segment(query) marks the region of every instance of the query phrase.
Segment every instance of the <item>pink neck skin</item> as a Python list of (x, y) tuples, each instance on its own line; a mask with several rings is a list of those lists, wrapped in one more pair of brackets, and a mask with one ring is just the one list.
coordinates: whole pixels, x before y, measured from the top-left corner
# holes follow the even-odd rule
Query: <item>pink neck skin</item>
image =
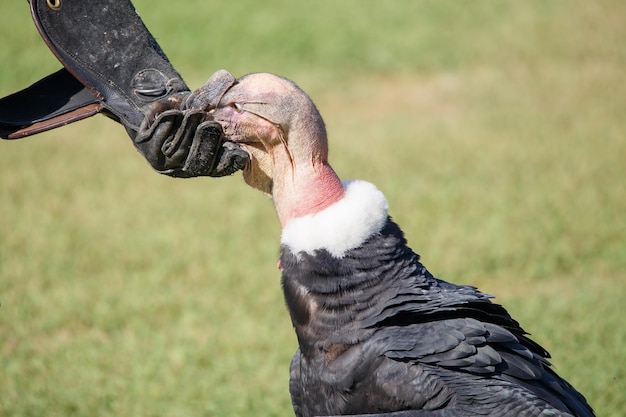
[[(276, 175), (272, 195), (280, 223), (283, 228), (293, 219), (313, 214), (325, 209), (343, 198), (345, 192), (342, 182), (329, 164), (325, 161), (296, 169), (289, 169), (286, 175)], [(276, 182), (276, 178), (281, 179)]]

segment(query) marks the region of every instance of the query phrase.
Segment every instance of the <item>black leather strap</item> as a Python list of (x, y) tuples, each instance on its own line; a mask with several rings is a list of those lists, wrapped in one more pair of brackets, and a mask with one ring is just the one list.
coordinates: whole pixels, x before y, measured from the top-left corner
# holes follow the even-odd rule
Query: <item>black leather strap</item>
[(96, 114), (101, 108), (100, 103), (96, 97), (65, 69), (61, 69), (23, 90), (0, 99), (0, 137), (7, 139), (17, 139), (67, 124)]

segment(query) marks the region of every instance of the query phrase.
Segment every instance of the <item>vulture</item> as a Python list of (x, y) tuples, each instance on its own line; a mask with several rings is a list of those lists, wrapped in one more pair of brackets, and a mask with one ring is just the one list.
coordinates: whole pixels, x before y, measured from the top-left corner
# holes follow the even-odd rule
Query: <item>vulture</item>
[(370, 415), (396, 417), (447, 416), (594, 416), (593, 410), (579, 392), (552, 370), (547, 350), (536, 344), (502, 306), (491, 301), (492, 297), (471, 286), (453, 284), (434, 277), (420, 261), (420, 257), (409, 247), (400, 227), (389, 217), (387, 199), (372, 183), (356, 180), (342, 182), (329, 163), (326, 126), (312, 99), (293, 82), (273, 74), (257, 73), (240, 77), (217, 98), (209, 114), (222, 126), (225, 136), (248, 152), (250, 159), (243, 172), (245, 183), (271, 196), (282, 228), (279, 266), (282, 276), (282, 288), (299, 346), (291, 362), (289, 389), (295, 413), (298, 417), (341, 415)]

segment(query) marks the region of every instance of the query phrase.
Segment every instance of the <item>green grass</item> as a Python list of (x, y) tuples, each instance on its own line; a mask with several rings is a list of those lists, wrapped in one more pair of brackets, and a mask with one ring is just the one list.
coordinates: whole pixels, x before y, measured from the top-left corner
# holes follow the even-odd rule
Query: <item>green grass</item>
[[(556, 370), (585, 394), (600, 416), (626, 416), (626, 327), (623, 322), (626, 293), (626, 161), (625, 4), (618, 0), (598, 2), (535, 1), (519, 2), (380, 2), (361, 0), (303, 2), (269, 1), (213, 2), (186, 0), (184, 7), (163, 1), (136, 0), (136, 6), (172, 61), (194, 88), (218, 68), (227, 68), (236, 75), (257, 71), (271, 71), (292, 78), (311, 94), (328, 122), (332, 163), (342, 177), (372, 180), (387, 194), (391, 213), (403, 227), (411, 244), (434, 274), (452, 282), (472, 284), (495, 296), (552, 355)], [(287, 388), (289, 359), (297, 346), (282, 300), (276, 263), (280, 230), (270, 200), (245, 186), (241, 178), (176, 180), (154, 174), (116, 123), (98, 117), (30, 138), (0, 145), (0, 416), (281, 416), (292, 416)], [(0, 95), (8, 94), (60, 67), (35, 32), (24, 0), (0, 5)]]

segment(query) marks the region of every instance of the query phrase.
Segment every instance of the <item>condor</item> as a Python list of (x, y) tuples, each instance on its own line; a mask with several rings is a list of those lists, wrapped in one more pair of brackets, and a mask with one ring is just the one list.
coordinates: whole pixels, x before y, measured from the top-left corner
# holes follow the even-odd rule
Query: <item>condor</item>
[(326, 129), (321, 116), (310, 98), (292, 82), (274, 75), (261, 73), (244, 76), (213, 97), (192, 96), (189, 106), (210, 102), (212, 118), (223, 126), (226, 137), (247, 151), (251, 158), (244, 170), (245, 182), (271, 196), (282, 227), (280, 264), (284, 294), (299, 344), (290, 368), (290, 392), (297, 417), (365, 414), (394, 417), (443, 416), (594, 416), (593, 411), (582, 395), (552, 370), (545, 350), (531, 339), (506, 310), (474, 287), (457, 285), (437, 279), (420, 263), (419, 256), (409, 248), (400, 228), (389, 216), (386, 198), (374, 185), (362, 181), (342, 182), (329, 164)]

